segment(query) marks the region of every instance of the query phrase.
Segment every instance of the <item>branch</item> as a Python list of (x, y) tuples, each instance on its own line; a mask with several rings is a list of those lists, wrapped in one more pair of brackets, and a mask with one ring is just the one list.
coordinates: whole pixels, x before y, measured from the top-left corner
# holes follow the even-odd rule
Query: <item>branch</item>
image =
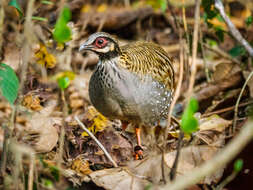
[(180, 190), (195, 184), (197, 183), (204, 178), (204, 177), (213, 173), (222, 167), (223, 167), (233, 159), (250, 141), (253, 137), (253, 120), (251, 120), (245, 124), (242, 128), (241, 132), (235, 137), (215, 156), (210, 160), (206, 162), (197, 168), (196, 168), (182, 177), (178, 177), (176, 181), (169, 183), (158, 190), (168, 190), (166, 189), (175, 190)]
[(115, 162), (107, 151), (104, 147), (94, 135), (87, 129), (83, 123), (79, 120), (77, 116), (75, 116), (75, 119), (85, 132), (87, 132), (89, 136), (93, 139), (102, 150), (105, 154), (107, 158), (111, 161), (114, 167), (118, 167), (117, 163)]
[(245, 48), (251, 57), (253, 57), (253, 49), (247, 41), (243, 38), (241, 34), (231, 21), (227, 15), (226, 15), (223, 4), (222, 4), (221, 0), (215, 0), (215, 4), (214, 4), (216, 9), (218, 9), (221, 15), (229, 29), (233, 37)]

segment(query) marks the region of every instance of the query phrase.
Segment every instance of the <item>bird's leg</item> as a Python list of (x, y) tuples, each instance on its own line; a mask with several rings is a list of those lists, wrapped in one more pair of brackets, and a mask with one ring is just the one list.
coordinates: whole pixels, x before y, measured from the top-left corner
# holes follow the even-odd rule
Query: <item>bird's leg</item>
[(140, 160), (143, 159), (143, 150), (141, 144), (141, 138), (140, 134), (141, 132), (141, 128), (138, 126), (135, 127), (135, 132), (137, 140), (137, 147), (136, 145), (134, 149), (135, 153), (135, 158), (136, 160)]
[(122, 128), (121, 126), (123, 132), (124, 131), (125, 131), (129, 123), (125, 121), (122, 121)]

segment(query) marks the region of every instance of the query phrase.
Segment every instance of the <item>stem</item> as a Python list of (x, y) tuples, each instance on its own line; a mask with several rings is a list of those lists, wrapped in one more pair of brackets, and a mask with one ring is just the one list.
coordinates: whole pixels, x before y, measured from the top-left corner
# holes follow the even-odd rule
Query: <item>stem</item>
[(107, 151), (104, 147), (94, 135), (87, 129), (83, 123), (79, 120), (77, 116), (75, 116), (75, 119), (85, 132), (87, 132), (88, 135), (94, 140), (104, 153), (106, 156), (112, 163), (114, 167), (118, 167), (117, 163), (115, 162)]

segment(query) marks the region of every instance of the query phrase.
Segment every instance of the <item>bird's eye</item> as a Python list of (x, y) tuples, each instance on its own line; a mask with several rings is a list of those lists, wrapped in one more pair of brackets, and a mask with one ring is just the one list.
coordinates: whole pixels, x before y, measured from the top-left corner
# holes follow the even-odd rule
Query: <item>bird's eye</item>
[(101, 45), (102, 43), (103, 45), (104, 40), (102, 39), (98, 39), (97, 43)]
[(97, 38), (95, 42), (95, 44), (98, 48), (102, 48), (106, 46), (108, 41), (106, 39), (102, 38)]

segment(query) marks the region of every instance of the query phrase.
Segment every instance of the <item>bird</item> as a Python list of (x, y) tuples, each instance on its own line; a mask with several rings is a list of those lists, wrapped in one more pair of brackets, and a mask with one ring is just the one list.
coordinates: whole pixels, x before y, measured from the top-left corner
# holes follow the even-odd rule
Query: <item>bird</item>
[(80, 45), (79, 51), (92, 51), (98, 55), (99, 60), (89, 82), (89, 96), (92, 104), (100, 113), (110, 119), (119, 119), (123, 122), (122, 128), (125, 129), (128, 123), (132, 123), (135, 127), (135, 131), (137, 140), (137, 144), (134, 149), (135, 155), (135, 159), (143, 159), (143, 151), (140, 134), (142, 126), (149, 127), (157, 126), (161, 121), (166, 121), (169, 107), (173, 98), (173, 94), (175, 86), (173, 62), (164, 49), (152, 42), (142, 41), (138, 41), (120, 46), (116, 38), (109, 34), (104, 32), (98, 32), (90, 35), (85, 42)]

